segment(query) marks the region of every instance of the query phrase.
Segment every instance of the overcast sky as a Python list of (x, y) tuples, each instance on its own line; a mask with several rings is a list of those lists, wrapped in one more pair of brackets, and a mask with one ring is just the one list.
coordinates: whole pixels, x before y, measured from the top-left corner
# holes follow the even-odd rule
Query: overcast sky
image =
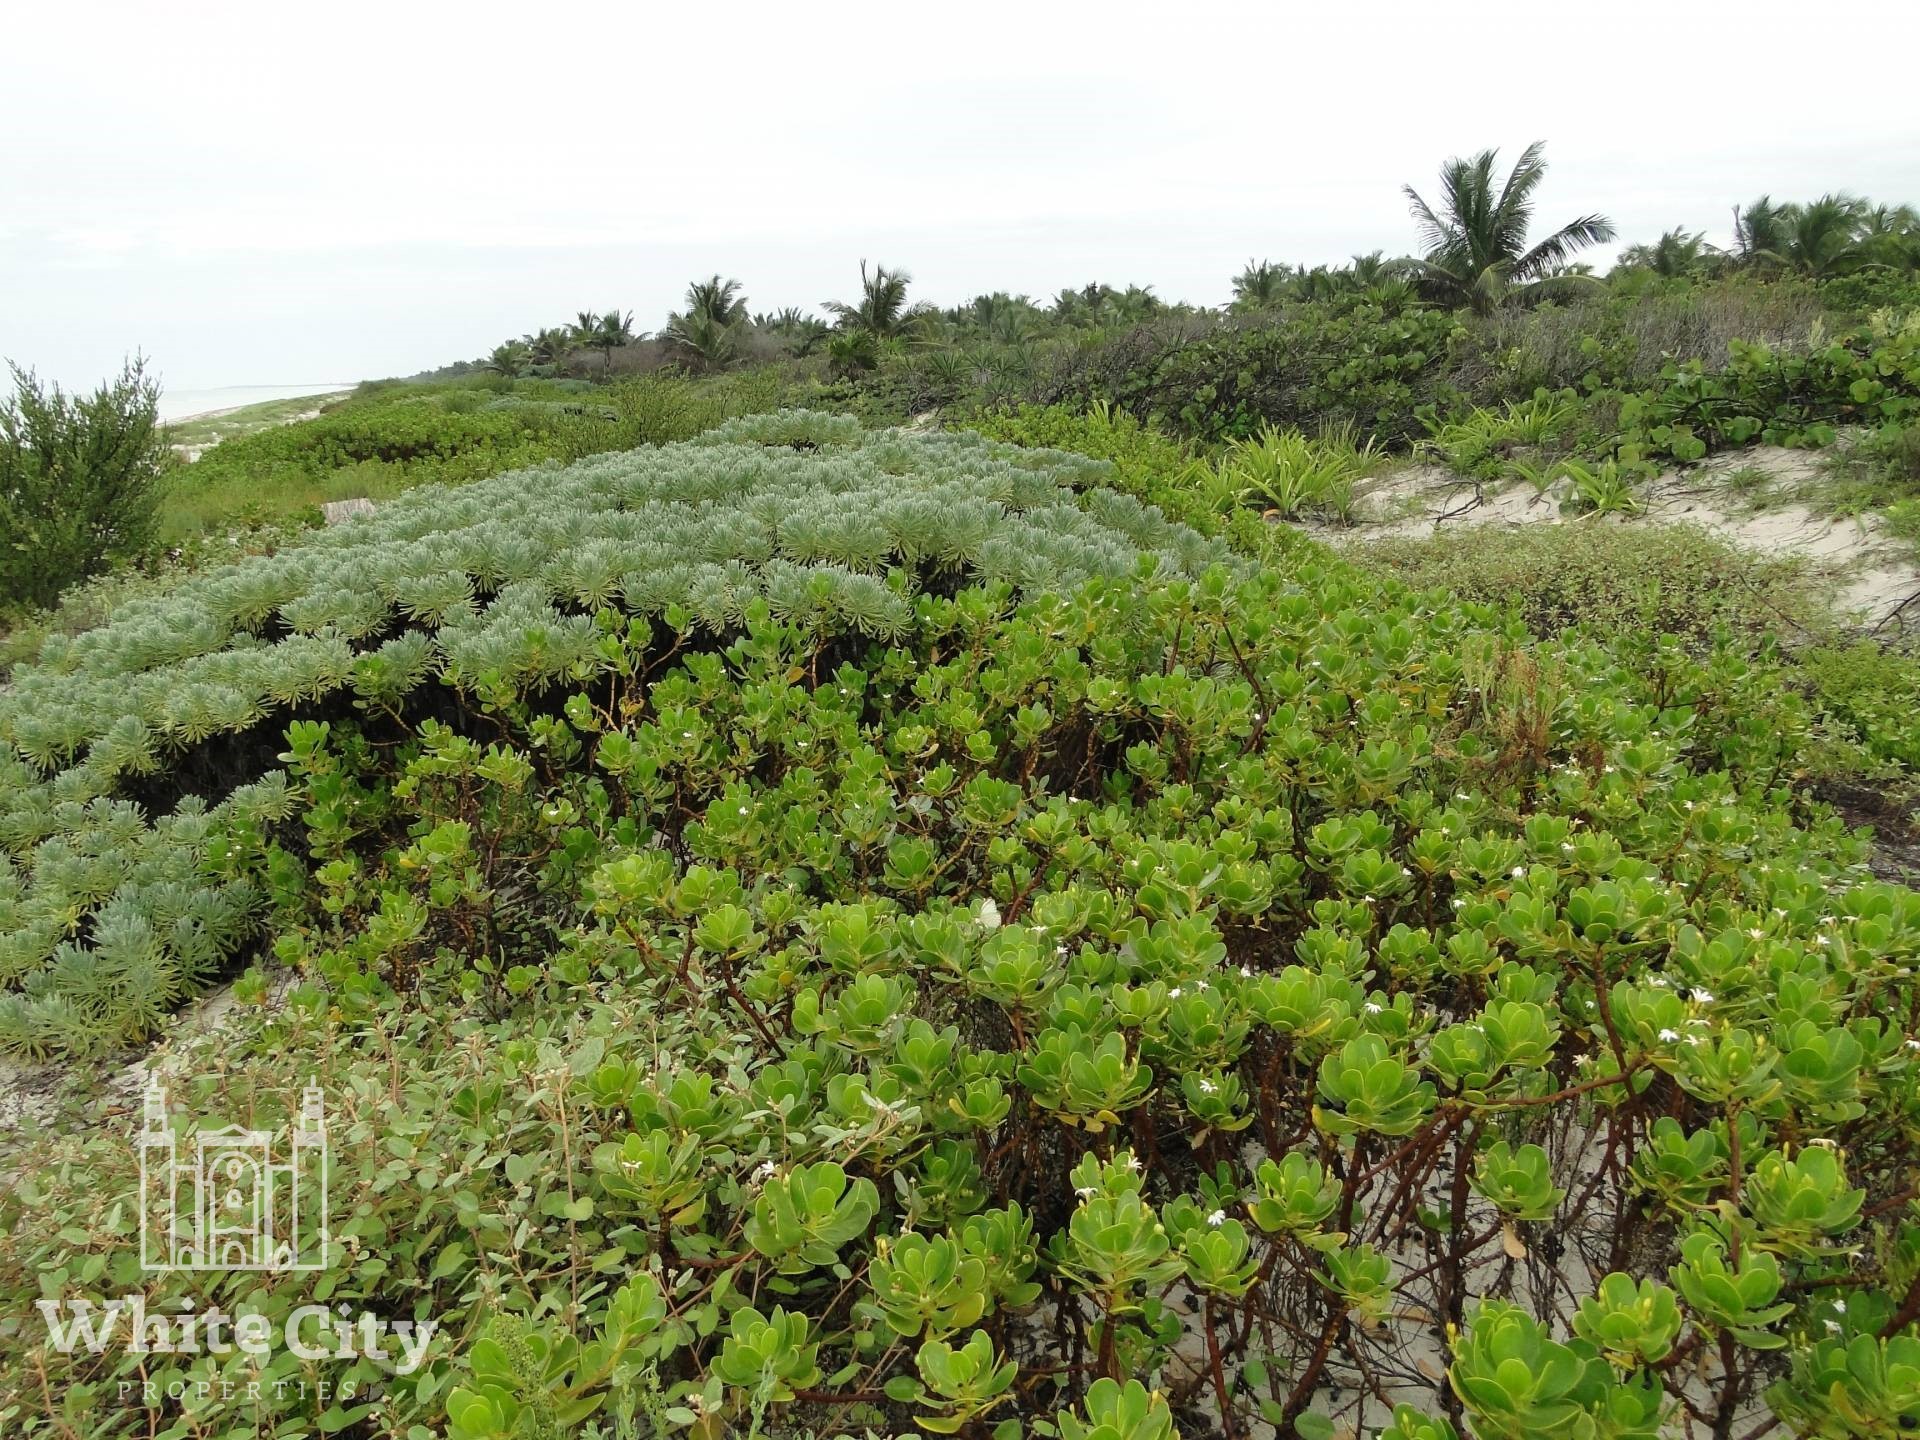
[(696, 273), (740, 277), (756, 311), (849, 294), (862, 256), (910, 269), (918, 297), (949, 304), (994, 288), (1042, 296), (1089, 281), (1151, 284), (1162, 297), (1217, 304), (1250, 256), (1318, 263), (1415, 245), (1400, 184), (1427, 186), (1446, 155), (1548, 141), (1542, 222), (1605, 211), (1630, 243), (1680, 223), (1724, 239), (1736, 201), (1844, 190), (1920, 203), (1920, 110), (1912, 98), (1920, 3), (1870, 0), (1837, 11), (1764, 0), (1689, 5), (1195, 4), (650, 4), (234, 3), (66, 3), (12, 6), (0, 50), (9, 142), (0, 151), (0, 352), (67, 384), (91, 384), (143, 349), (173, 388), (358, 380), (443, 364), (588, 307), (633, 309), (641, 329), (656, 329)]

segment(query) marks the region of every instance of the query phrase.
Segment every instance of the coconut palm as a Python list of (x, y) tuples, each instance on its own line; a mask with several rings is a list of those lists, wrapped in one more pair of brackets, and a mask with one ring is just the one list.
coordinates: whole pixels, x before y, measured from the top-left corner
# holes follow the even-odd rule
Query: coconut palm
[(1054, 319), (1062, 324), (1083, 325), (1099, 325), (1107, 318), (1111, 303), (1116, 293), (1111, 286), (1096, 282), (1077, 288), (1062, 289), (1048, 307)]
[(1231, 308), (1238, 311), (1251, 311), (1265, 309), (1277, 304), (1286, 297), (1293, 271), (1290, 266), (1265, 260), (1257, 261), (1250, 259), (1245, 267), (1233, 280), (1234, 299)]
[(1535, 193), (1546, 174), (1542, 141), (1528, 146), (1502, 183), (1496, 175), (1497, 150), (1487, 149), (1470, 158), (1450, 158), (1440, 170), (1440, 210), (1436, 211), (1411, 185), (1402, 187), (1428, 249), (1418, 268), (1421, 284), (1436, 300), (1488, 312), (1504, 299), (1565, 277), (1557, 274), (1576, 251), (1613, 239), (1613, 223), (1600, 214), (1583, 215), (1529, 245)]
[(1017, 343), (1028, 337), (1042, 321), (1042, 313), (1027, 295), (1015, 296), (1002, 291), (976, 296), (964, 305), (945, 312), (945, 318), (953, 325), (983, 334), (996, 341), (1009, 344)]
[(1780, 258), (1787, 267), (1814, 278), (1824, 278), (1856, 269), (1870, 261), (1862, 243), (1867, 207), (1863, 201), (1844, 193), (1826, 194), (1813, 201), (1786, 207)]
[(1873, 262), (1897, 269), (1920, 269), (1920, 214), (1910, 205), (1891, 206), (1882, 204), (1869, 207), (1862, 213), (1860, 242), (1863, 251)]
[(603, 354), (605, 372), (610, 375), (612, 351), (631, 344), (643, 337), (632, 328), (632, 313), (614, 310), (597, 315), (589, 311), (578, 312), (572, 331), (576, 343), (585, 348), (600, 350)]
[(1861, 199), (1842, 193), (1830, 193), (1808, 203), (1773, 204), (1766, 195), (1736, 214), (1736, 254), (1747, 263), (1797, 272), (1813, 278), (1828, 278), (1875, 262), (1867, 241), (1874, 223), (1895, 223), (1896, 212), (1883, 209), (1879, 215)]
[(893, 337), (913, 327), (930, 312), (927, 306), (908, 306), (906, 298), (911, 276), (907, 271), (876, 265), (870, 274), (864, 258), (861, 262), (861, 297), (855, 302), (825, 301), (823, 306), (835, 317), (842, 331), (861, 331), (878, 338)]
[(732, 325), (743, 323), (747, 318), (747, 303), (741, 282), (715, 274), (709, 280), (692, 282), (688, 288), (686, 301), (687, 315), (704, 315), (721, 324)]
[(696, 373), (709, 373), (724, 369), (739, 361), (741, 337), (748, 324), (747, 305), (740, 282), (715, 274), (708, 280), (691, 282), (687, 291), (685, 312), (672, 314), (660, 334), (672, 359)]
[(1664, 277), (1675, 278), (1694, 274), (1700, 270), (1712, 249), (1705, 244), (1702, 233), (1676, 228), (1663, 233), (1655, 242), (1632, 245), (1622, 252), (1618, 264), (1621, 269), (1644, 269)]
[(1153, 293), (1153, 287), (1129, 284), (1126, 290), (1110, 296), (1109, 307), (1114, 319), (1122, 324), (1139, 324), (1167, 310), (1168, 306)]
[(796, 307), (786, 307), (777, 312), (753, 316), (752, 323), (754, 328), (779, 338), (793, 356), (804, 357), (811, 354), (828, 334), (829, 328), (824, 322)]
[(519, 377), (524, 373), (529, 362), (528, 346), (519, 341), (508, 341), (497, 346), (481, 364), (486, 370), (510, 379)]
[(557, 372), (567, 356), (575, 347), (575, 336), (565, 326), (545, 328), (527, 337), (524, 343), (533, 362), (551, 367)]

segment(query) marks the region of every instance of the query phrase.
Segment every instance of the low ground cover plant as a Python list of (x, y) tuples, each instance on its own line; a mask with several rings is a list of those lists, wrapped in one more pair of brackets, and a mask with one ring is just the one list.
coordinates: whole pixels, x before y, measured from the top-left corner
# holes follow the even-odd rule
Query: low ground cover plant
[[(186, 1099), (211, 1113), (284, 1114), (286, 1075), (312, 1070), (339, 1101), (338, 1264), (324, 1276), (140, 1276), (133, 1268), (124, 1137), (75, 1133), (30, 1147), (0, 1217), (0, 1416), (32, 1435), (401, 1434), (480, 1440), (565, 1434), (1325, 1435), (1336, 1422), (1404, 1437), (1740, 1435), (1765, 1425), (1866, 1440), (1915, 1424), (1920, 1272), (1913, 1139), (1920, 1085), (1912, 1028), (1920, 898), (1867, 876), (1864, 844), (1791, 788), (1818, 715), (1776, 664), (1726, 635), (1532, 635), (1507, 609), (1388, 579), (1310, 546), (1236, 553), (1103, 486), (1105, 463), (956, 436), (871, 435), (842, 417), (790, 415), (734, 424), (698, 442), (411, 497), (373, 520), (193, 582), (201, 627), (185, 637), (142, 609), (47, 652), (0, 702), (9, 760), (5, 931), (47, 937), (9, 955), (11, 1044), (91, 1039), (139, 967), (167, 949), (188, 978), (212, 971), (231, 916), (293, 974), (281, 1000), (264, 963), (237, 992), (259, 1014), (217, 1048)], [(160, 1307), (202, 1292), (280, 1316), (318, 1298), (442, 1323), (419, 1371), (364, 1357), (325, 1370), (368, 1387), (325, 1407), (272, 1390), (128, 1407), (116, 1387), (261, 1373), (250, 1360), (48, 1351), (30, 1305), (132, 1284)], [(125, 802), (194, 779), (204, 735), (259, 766), (226, 801), (152, 824)], [(281, 1354), (269, 1379), (321, 1373)]]
[(325, 501), (362, 497), (383, 501), (421, 484), (465, 482), (540, 463), (691, 438), (731, 417), (775, 409), (790, 393), (785, 376), (764, 372), (705, 379), (657, 373), (598, 387), (581, 380), (514, 379), (481, 375), (450, 382), (366, 384), (310, 421), (268, 428), (223, 441), (190, 464), (177, 464), (169, 474), (161, 510), (162, 539), (175, 546), (241, 522), (301, 520)]

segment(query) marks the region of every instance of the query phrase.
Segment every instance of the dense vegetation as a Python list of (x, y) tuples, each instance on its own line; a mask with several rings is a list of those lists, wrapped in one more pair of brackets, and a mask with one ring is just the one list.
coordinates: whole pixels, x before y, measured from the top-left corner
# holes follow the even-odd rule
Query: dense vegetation
[(158, 388), (135, 361), (115, 379), (84, 398), (44, 384), (32, 373), (13, 366), (14, 395), (0, 400), (0, 610), (51, 604), (73, 583), (139, 553), (151, 539), (162, 470), (162, 443), (156, 421)]
[[(1604, 216), (1530, 239), (1537, 150), (1502, 181), (1491, 155), (1451, 164), (1427, 201), (1428, 254), (1330, 272), (1250, 264), (1229, 312), (1203, 315), (1107, 287), (930, 312), (885, 265), (828, 314), (756, 316), (725, 276), (699, 281), (654, 341), (616, 311), (535, 333), (479, 373), (367, 388), (316, 420), (227, 442), (168, 480), (218, 539), (249, 491), (280, 515), (343, 492), (382, 500), (371, 518), (272, 534), (115, 590), (110, 616), (79, 599), (0, 690), (0, 1050), (16, 1062), (112, 1063), (214, 979), (233, 979), (239, 1016), (176, 1059), (184, 1111), (274, 1125), (313, 1075), (334, 1125), (333, 1265), (317, 1275), (142, 1273), (132, 1146), (76, 1115), (10, 1143), (0, 1213), (0, 1431), (43, 1437), (351, 1436), (364, 1440), (893, 1435), (1569, 1440), (1786, 1435), (1872, 1440), (1920, 1428), (1920, 899), (1819, 796), (1860, 784), (1896, 803), (1912, 784), (1914, 661), (1834, 627), (1804, 566), (1753, 561), (1697, 533), (1583, 523), (1536, 535), (1328, 550), (1278, 519), (1347, 517), (1366, 478), (1409, 448), (1473, 481), (1560, 487), (1570, 514), (1630, 510), (1645, 469), (1762, 441), (1820, 447), (1847, 431), (1863, 505), (1912, 495), (1920, 325), (1894, 305), (1912, 218), (1846, 203), (1748, 207), (1735, 255), (1669, 236), (1601, 282), (1571, 268)], [(52, 1350), (32, 1305), (113, 1294), (289, 1317), (311, 1303), (440, 1325), (425, 1363)]]

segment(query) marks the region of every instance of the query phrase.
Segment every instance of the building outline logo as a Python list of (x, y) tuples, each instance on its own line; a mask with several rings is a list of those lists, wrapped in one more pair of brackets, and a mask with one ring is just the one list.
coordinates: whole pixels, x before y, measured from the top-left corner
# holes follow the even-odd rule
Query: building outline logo
[(142, 1269), (149, 1271), (317, 1271), (326, 1268), (329, 1253), (328, 1148), (324, 1092), (310, 1080), (291, 1130), (285, 1157), (276, 1156), (276, 1133), (233, 1125), (200, 1128), (184, 1140), (169, 1126), (165, 1088), (156, 1074), (148, 1079), (139, 1144)]

